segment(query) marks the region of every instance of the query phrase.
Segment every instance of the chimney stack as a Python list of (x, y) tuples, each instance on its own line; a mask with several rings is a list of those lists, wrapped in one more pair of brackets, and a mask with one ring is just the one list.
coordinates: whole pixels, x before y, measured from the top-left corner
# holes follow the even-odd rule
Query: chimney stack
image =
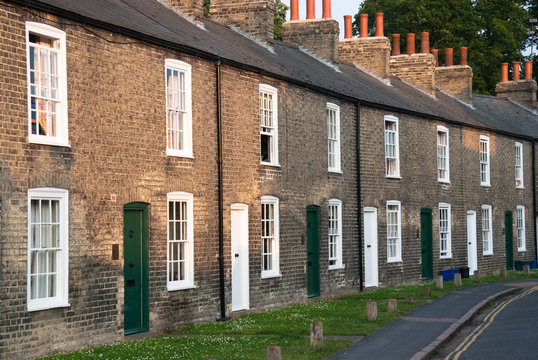
[(392, 37), (392, 56), (395, 56), (400, 55), (400, 34), (393, 34)]
[(183, 15), (191, 19), (200, 24), (203, 24), (204, 20), (204, 0), (160, 0), (169, 4), (173, 9), (179, 12)]
[(415, 54), (415, 34), (413, 33), (409, 33), (407, 34), (407, 38), (406, 45), (407, 55), (410, 55)]
[[(297, 44), (320, 57), (332, 62), (338, 61), (339, 31), (339, 25), (337, 21), (331, 18), (331, 0), (323, 0), (323, 19), (315, 19), (315, 0), (307, 0), (307, 20), (299, 20), (298, 1), (291, 1), (291, 16), (290, 21), (286, 22), (282, 25), (282, 35), (283, 41)], [(258, 1), (251, 1), (255, 3)]]
[(383, 13), (376, 13), (376, 31), (375, 36), (378, 37), (383, 37), (384, 35), (384, 30)]
[[(248, 35), (256, 38), (261, 41), (271, 45), (274, 40), (274, 20), (275, 4), (274, 0), (241, 1), (235, 0), (211, 0), (210, 8), (211, 20), (223, 24), (236, 27)], [(203, 0), (196, 0), (201, 2), (203, 6)], [(176, 1), (184, 1), (182, 0), (173, 0)]]
[(430, 32), (422, 32), (421, 35), (421, 53), (425, 53), (426, 54), (430, 53), (429, 33)]
[(538, 108), (537, 95), (538, 87), (536, 81), (531, 79), (531, 61), (525, 62), (525, 80), (520, 80), (519, 76), (520, 66), (519, 68), (520, 63), (516, 61), (513, 64), (513, 81), (508, 81), (508, 63), (502, 63), (501, 72), (501, 82), (496, 85), (496, 96), (503, 97), (508, 97), (518, 102), (523, 105), (534, 109)]
[(363, 38), (368, 37), (368, 14), (360, 14), (360, 38)]
[(450, 67), (448, 66), (453, 66), (453, 48), (445, 48), (445, 66)]
[(351, 16), (344, 16), (346, 27), (345, 38), (339, 43), (339, 56), (341, 61), (347, 61), (383, 79), (387, 79), (389, 75), (390, 41), (384, 36), (383, 29), (383, 13), (377, 13), (375, 18), (376, 28), (376, 37), (368, 37), (368, 14), (360, 14), (359, 19), (360, 38), (352, 38)]

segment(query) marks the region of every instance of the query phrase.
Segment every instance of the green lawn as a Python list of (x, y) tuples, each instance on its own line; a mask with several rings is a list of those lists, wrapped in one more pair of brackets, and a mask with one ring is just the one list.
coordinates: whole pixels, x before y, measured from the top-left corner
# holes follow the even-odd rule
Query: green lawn
[[(325, 340), (322, 348), (310, 349), (308, 336), (311, 322), (318, 321), (323, 322), (324, 335), (369, 335), (399, 316), (419, 306), (427, 300), (439, 297), (457, 288), (453, 282), (444, 282), (444, 289), (436, 289), (435, 284), (425, 285), (392, 286), (344, 296), (328, 301), (316, 301), (258, 313), (244, 315), (225, 322), (214, 322), (179, 328), (165, 335), (142, 340), (135, 340), (118, 344), (102, 346), (69, 354), (54, 356), (47, 359), (207, 359), (265, 359), (266, 347), (274, 345), (282, 346), (283, 359), (324, 359), (333, 353), (352, 345), (350, 340)], [(378, 304), (378, 321), (366, 322), (366, 303), (374, 299)], [(387, 300), (392, 298), (398, 299), (398, 313), (387, 313)], [(526, 278), (522, 272), (509, 272), (507, 280)], [(482, 277), (480, 283), (501, 281), (499, 276)], [(463, 286), (473, 286), (479, 283), (471, 279), (464, 279)], [(430, 287), (430, 296), (422, 296), (423, 287)], [(538, 277), (538, 271), (533, 270), (530, 277)], [(411, 303), (405, 300), (411, 297), (415, 300)]]

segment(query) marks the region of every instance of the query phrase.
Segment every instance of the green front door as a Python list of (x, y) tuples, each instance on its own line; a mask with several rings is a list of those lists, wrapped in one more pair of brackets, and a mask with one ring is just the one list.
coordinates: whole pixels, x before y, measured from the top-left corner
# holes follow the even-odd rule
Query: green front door
[(514, 265), (513, 256), (513, 231), (512, 224), (513, 220), (511, 211), (507, 211), (505, 214), (505, 228), (506, 250), (506, 270), (512, 270)]
[(432, 233), (432, 209), (421, 209), (421, 246), (422, 268), (422, 280), (428, 280), (433, 278), (433, 256)]
[(308, 297), (320, 296), (320, 278), (319, 255), (320, 233), (320, 210), (319, 206), (311, 205), (307, 207), (307, 287)]
[(129, 334), (147, 331), (149, 330), (149, 322), (148, 257), (148, 208), (147, 204), (139, 203), (131, 203), (124, 206), (124, 334)]

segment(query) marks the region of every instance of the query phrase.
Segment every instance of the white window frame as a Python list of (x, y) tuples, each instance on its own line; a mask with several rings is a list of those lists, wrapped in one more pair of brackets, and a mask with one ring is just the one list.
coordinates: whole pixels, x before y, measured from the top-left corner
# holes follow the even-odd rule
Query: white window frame
[[(490, 186), (490, 175), (491, 171), (490, 156), (490, 138), (484, 135), (480, 135), (479, 150), (480, 175), (480, 182), (481, 186)], [(486, 147), (485, 153), (482, 149), (484, 143)]]
[(516, 218), (517, 240), (517, 246), (519, 252), (526, 252), (526, 225), (525, 210), (525, 206), (521, 205), (517, 205), (516, 210)]
[[(264, 165), (279, 166), (278, 147), (278, 90), (270, 85), (264, 84), (259, 84), (259, 111), (260, 133), (260, 162)], [(271, 108), (267, 110), (272, 111), (272, 126), (262, 126), (263, 119), (262, 112), (266, 109), (262, 108), (263, 100), (262, 102), (263, 95), (268, 95), (272, 96)], [(261, 157), (262, 146), (261, 139), (261, 135), (269, 136), (271, 139), (269, 147), (269, 161), (263, 161)]]
[[(493, 218), (492, 209), (492, 205), (482, 205), (481, 210), (481, 227), (482, 235), (483, 255), (493, 255), (493, 239), (492, 216)], [(484, 218), (484, 212), (487, 212), (488, 216), (487, 218)], [(484, 224), (488, 226), (488, 228), (485, 228)]]
[[(448, 183), (450, 182), (450, 158), (449, 135), (449, 131), (447, 127), (441, 126), (437, 126), (437, 173), (439, 182)], [(442, 133), (446, 138), (446, 144), (442, 144), (439, 140)], [(444, 169), (443, 166), (443, 161), (444, 163)], [(444, 154), (442, 153), (444, 149)]]
[(515, 142), (515, 176), (516, 188), (523, 189), (524, 187), (524, 169), (523, 144), (519, 142)]
[[(166, 145), (167, 149), (166, 154), (169, 156), (173, 156), (191, 158), (193, 157), (193, 153), (192, 114), (192, 69), (191, 65), (185, 62), (174, 59), (165, 59), (165, 85), (166, 107)], [(168, 70), (177, 71), (184, 74), (185, 90), (184, 88), (185, 98), (184, 100), (185, 104), (184, 110), (179, 106), (173, 106), (169, 98), (168, 92), (169, 92), (168, 76), (167, 74)], [(171, 121), (170, 116), (171, 111), (182, 113), (183, 123), (183, 149), (176, 148), (175, 146), (171, 146), (171, 131), (178, 132), (178, 129), (170, 126)]]
[[(399, 135), (399, 120), (397, 117), (390, 115), (384, 115), (384, 133), (385, 155), (385, 174), (387, 178), (400, 178), (400, 168)], [(394, 123), (396, 128), (394, 131), (386, 130), (387, 123)], [(388, 164), (390, 160), (394, 161), (394, 169), (393, 173), (389, 173), (389, 168)], [(394, 144), (391, 144), (387, 141), (392, 133), (394, 133)], [(394, 146), (394, 154), (389, 154), (388, 150), (390, 146)]]
[[(328, 216), (329, 225), (328, 228), (328, 252), (329, 270), (340, 269), (344, 268), (342, 256), (342, 201), (337, 199), (329, 199)], [(331, 251), (332, 250), (333, 254), (331, 257)]]
[[(331, 172), (341, 173), (341, 153), (340, 130), (340, 108), (338, 105), (331, 103), (327, 103), (327, 120), (328, 154), (328, 171)], [(332, 123), (331, 119), (334, 119), (334, 124)], [(335, 148), (333, 149), (331, 148), (331, 144)], [(333, 158), (333, 161), (330, 159)]]
[[(265, 219), (261, 218), (262, 231), (261, 234), (261, 278), (272, 278), (281, 276), (279, 266), (279, 199), (273, 196), (262, 196), (260, 202), (262, 207), (265, 205), (273, 205), (273, 219)], [(264, 270), (264, 242), (266, 238), (270, 239), (272, 252), (271, 253), (271, 269), (267, 270)], [(264, 237), (263, 230), (264, 221), (268, 220), (273, 220), (273, 236)]]
[[(439, 221), (439, 237), (440, 255), (440, 259), (452, 258), (451, 237), (451, 205), (447, 203), (439, 203), (439, 209), (438, 213)], [(446, 214), (446, 219), (441, 218), (444, 211)], [(445, 235), (444, 244), (443, 243), (443, 235)]]
[[(69, 147), (68, 136), (68, 119), (67, 96), (67, 78), (66, 55), (66, 37), (65, 32), (46, 24), (26, 21), (26, 40), (27, 80), (28, 114), (28, 141), (31, 143)], [(34, 34), (53, 39), (59, 42), (59, 49), (53, 51), (57, 53), (57, 94), (56, 98), (41, 96), (32, 96), (32, 91), (30, 61), (30, 34)], [(46, 99), (56, 102), (56, 125), (54, 130), (57, 135), (39, 135), (37, 115), (36, 116), (36, 134), (32, 134), (32, 97), (39, 99)], [(49, 50), (51, 48), (34, 44), (33, 47)], [(51, 123), (48, 121), (47, 126)]]
[[(28, 311), (35, 311), (61, 307), (67, 307), (71, 305), (68, 302), (69, 256), (69, 212), (68, 191), (63, 189), (51, 188), (37, 188), (28, 190), (27, 230), (28, 232), (27, 255), (27, 307)], [(59, 246), (54, 248), (47, 248), (56, 250), (56, 288), (55, 290), (56, 296), (43, 298), (31, 299), (32, 273), (31, 255), (33, 250), (32, 245), (33, 224), (32, 223), (32, 208), (31, 204), (32, 200), (52, 200), (59, 201)], [(41, 222), (35, 224), (42, 230), (41, 226)], [(52, 224), (52, 218), (50, 224)]]
[[(194, 233), (193, 228), (194, 224), (193, 211), (193, 207), (194, 199), (193, 194), (185, 192), (172, 192), (167, 194), (167, 247), (167, 270), (166, 274), (167, 284), (167, 290), (171, 291), (195, 288), (194, 287)], [(186, 221), (182, 220), (187, 225), (187, 239), (181, 241), (175, 240), (171, 240), (170, 229), (170, 222), (176, 222), (179, 220), (170, 219), (170, 202), (182, 202), (186, 203), (186, 213), (187, 217)], [(171, 244), (183, 242), (185, 247), (185, 264), (184, 266), (185, 276), (184, 280), (178, 280), (171, 280), (170, 277), (171, 265), (174, 260), (171, 257), (170, 248), (171, 250)], [(179, 249), (178, 251), (178, 260), (179, 258)]]
[[(401, 246), (402, 248), (401, 229), (401, 201), (390, 200), (392, 201), (387, 201), (386, 205), (386, 209), (387, 235), (387, 263), (396, 262), (402, 262), (402, 251)], [(389, 222), (389, 206), (397, 206), (396, 215), (397, 215), (396, 219), (397, 221), (396, 228), (397, 232), (396, 236), (390, 236), (390, 231), (389, 226), (392, 226)], [(395, 246), (395, 256), (389, 256), (389, 246), (391, 246), (389, 242), (391, 237), (396, 241)]]

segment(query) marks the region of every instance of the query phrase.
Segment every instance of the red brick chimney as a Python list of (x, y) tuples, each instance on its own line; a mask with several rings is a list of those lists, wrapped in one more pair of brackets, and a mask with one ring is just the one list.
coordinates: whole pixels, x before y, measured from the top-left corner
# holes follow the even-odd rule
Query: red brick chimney
[(167, 4), (183, 15), (196, 22), (203, 24), (204, 20), (204, 9), (203, 11), (204, 4), (204, 0), (158, 0), (165, 4)]
[(290, 1), (292, 16), (289, 21), (284, 23), (282, 27), (282, 35), (283, 41), (297, 44), (320, 57), (333, 62), (337, 61), (339, 56), (338, 51), (339, 25), (337, 21), (331, 18), (331, 0), (323, 0), (323, 19), (315, 19), (315, 0), (307, 0), (307, 16), (306, 20), (300, 20), (298, 14), (298, 1)]
[[(242, 31), (248, 35), (254, 37), (263, 42), (269, 44), (273, 44), (274, 34), (274, 18), (275, 4), (274, 0), (258, 0), (254, 1), (242, 0), (211, 0), (210, 9), (211, 20), (227, 25), (235, 27)], [(203, 0), (192, 0), (195, 1), (201, 1), (203, 4)], [(182, 0), (173, 0), (181, 2)]]
[(502, 63), (501, 72), (501, 82), (496, 85), (496, 96), (503, 97), (508, 97), (530, 108), (538, 108), (537, 96), (536, 96), (538, 88), (536, 81), (532, 80), (531, 75), (531, 61), (525, 62), (525, 80), (519, 80), (520, 62), (513, 62), (513, 81), (508, 81), (508, 63)]
[(460, 47), (460, 65), (454, 65), (454, 52), (453, 48), (445, 48), (445, 66), (437, 66), (435, 70), (435, 81), (436, 87), (453, 96), (467, 103), (472, 103), (472, 83), (473, 75), (472, 68), (467, 63), (467, 56), (468, 52), (466, 47)]
[(351, 16), (345, 16), (346, 29), (345, 38), (339, 44), (339, 54), (340, 60), (350, 62), (362, 69), (384, 79), (388, 79), (389, 73), (390, 41), (384, 36), (383, 29), (383, 13), (377, 13), (375, 18), (376, 28), (376, 37), (368, 37), (368, 14), (360, 14), (360, 38), (353, 38), (351, 31)]

